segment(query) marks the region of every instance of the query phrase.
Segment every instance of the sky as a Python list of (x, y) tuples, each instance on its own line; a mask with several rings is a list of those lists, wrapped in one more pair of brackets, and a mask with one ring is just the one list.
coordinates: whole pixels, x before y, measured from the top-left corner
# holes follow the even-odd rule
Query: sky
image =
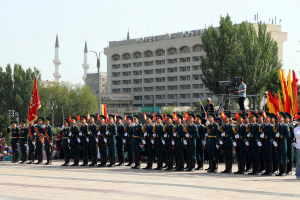
[[(246, 20), (254, 23), (254, 15), (258, 12), (259, 20), (267, 23), (276, 16), (278, 25), (281, 18), (282, 32), (288, 32), (288, 39), (283, 46), (283, 68), (300, 71), (300, 0), (294, 0), (254, 0), (250, 1), (216, 0), (205, 1), (193, 0), (153, 0), (149, 1), (137, 0), (111, 0), (107, 1), (101, 0), (54, 0), (50, 1), (16, 0), (10, 1), (0, 0), (0, 65), (3, 69), (9, 64), (21, 64), (25, 69), (36, 67), (41, 71), (42, 80), (54, 80), (53, 74), (56, 70), (53, 62), (55, 50), (55, 38), (58, 33), (60, 48), (60, 58), (62, 62), (60, 70), (62, 74), (61, 80), (73, 83), (83, 83), (82, 78), (83, 74), (84, 44), (86, 39), (90, 51), (101, 52), (107, 46), (109, 41), (125, 39), (129, 28), (130, 39), (154, 35), (160, 35), (204, 28), (205, 26), (212, 25), (218, 28), (220, 16), (229, 15), (234, 23), (240, 23)], [(90, 72), (97, 72), (95, 53), (89, 53)], [(107, 72), (106, 56), (102, 54), (100, 58), (101, 62), (100, 72)]]

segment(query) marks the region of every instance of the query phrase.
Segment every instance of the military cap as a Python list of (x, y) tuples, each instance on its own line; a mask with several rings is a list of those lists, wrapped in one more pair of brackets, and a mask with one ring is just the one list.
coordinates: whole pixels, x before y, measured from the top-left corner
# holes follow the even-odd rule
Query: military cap
[(45, 120), (46, 121), (50, 121), (50, 118), (49, 117), (45, 117), (44, 121)]
[(256, 117), (257, 119), (258, 115), (258, 114), (254, 112), (252, 112), (251, 115), (251, 117)]
[(98, 116), (101, 118), (99, 119), (105, 119), (106, 121), (106, 116), (102, 115)]
[(271, 113), (272, 117), (272, 118), (276, 119), (278, 117), (273, 113)]
[(293, 117), (289, 114), (291, 113), (285, 112), (285, 118), (287, 118), (291, 119)]
[(221, 120), (221, 118), (220, 117), (216, 117), (215, 120)]
[(173, 119), (172, 115), (168, 114), (167, 113), (167, 118)]
[(183, 119), (182, 115), (178, 114), (177, 113), (177, 118), (183, 120)]
[(300, 116), (300, 112), (297, 112), (298, 116)]
[(90, 115), (90, 119), (91, 118), (95, 119), (96, 118), (95, 115)]
[(44, 121), (44, 118), (42, 117), (38, 117), (38, 120)]
[(192, 113), (187, 114), (190, 116), (188, 117), (191, 117), (195, 119), (195, 115)]
[(285, 118), (285, 113), (283, 112), (279, 112), (279, 117), (281, 117)]
[(87, 120), (87, 117), (83, 115), (82, 117), (81, 115), (81, 119), (83, 119)]
[(263, 117), (262, 112), (257, 112), (258, 117)]
[(77, 120), (77, 118), (73, 116), (71, 118), (73, 121), (73, 118), (76, 122)]
[(135, 118), (139, 119), (139, 116), (135, 114), (133, 117), (134, 118)]
[[(249, 117), (248, 113), (241, 113), (244, 115), (244, 119), (246, 118), (250, 118)], [(251, 114), (252, 116), (252, 113)]]
[(211, 117), (215, 118), (215, 114), (213, 112), (209, 112), (207, 115), (207, 117)]
[(241, 113), (238, 114), (240, 118), (245, 119), (245, 115)]
[(266, 112), (266, 117), (272, 118), (272, 113)]
[(21, 120), (21, 123), (26, 123), (26, 121), (25, 120)]
[(124, 119), (120, 116), (117, 116), (116, 119), (118, 120), (122, 120)]
[(11, 124), (17, 124), (17, 122), (15, 121), (11, 121)]
[(231, 118), (231, 114), (227, 112), (225, 114), (226, 117)]
[(148, 118), (152, 120), (153, 118), (149, 113), (148, 115), (147, 113), (146, 118)]
[(66, 119), (65, 117), (64, 122), (69, 122), (67, 118)]
[(202, 120), (202, 116), (200, 115), (196, 115), (196, 117), (198, 120)]
[(126, 118), (128, 121), (128, 119), (132, 121), (133, 119), (133, 117), (131, 116), (127, 116)]
[(159, 115), (156, 115), (156, 118), (159, 119), (163, 119), (161, 115), (157, 114)]
[(114, 115), (110, 114), (109, 117), (110, 118), (114, 119)]

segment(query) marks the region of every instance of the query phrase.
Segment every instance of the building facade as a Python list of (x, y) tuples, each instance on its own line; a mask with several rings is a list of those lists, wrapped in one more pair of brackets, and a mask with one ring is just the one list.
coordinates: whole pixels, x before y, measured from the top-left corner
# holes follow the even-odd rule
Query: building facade
[[(87, 73), (86, 76), (86, 82), (85, 80), (86, 85), (89, 85), (92, 90), (94, 94), (98, 95), (99, 86), (98, 85), (98, 73)], [(107, 93), (107, 73), (105, 72), (101, 72), (100, 75), (100, 83), (99, 81), (100, 87), (100, 92), (103, 93)]]

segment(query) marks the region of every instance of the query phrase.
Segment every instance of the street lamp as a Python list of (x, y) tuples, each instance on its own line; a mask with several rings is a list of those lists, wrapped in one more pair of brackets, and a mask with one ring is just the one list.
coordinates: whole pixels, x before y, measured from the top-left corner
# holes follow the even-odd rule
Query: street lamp
[(89, 52), (94, 52), (96, 54), (97, 60), (98, 76), (98, 102), (99, 110), (98, 108), (99, 115), (103, 114), (101, 112), (101, 103), (100, 92), (101, 94), (100, 90), (101, 92), (100, 87), (100, 55), (103, 51), (102, 50), (99, 54), (99, 57), (97, 53), (98, 52), (92, 51)]

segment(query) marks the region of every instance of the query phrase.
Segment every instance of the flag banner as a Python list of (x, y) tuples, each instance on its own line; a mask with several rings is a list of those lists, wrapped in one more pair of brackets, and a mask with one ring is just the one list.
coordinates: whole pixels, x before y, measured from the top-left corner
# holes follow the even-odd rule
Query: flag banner
[(37, 81), (36, 76), (34, 82), (34, 83), (32, 91), (32, 95), (31, 97), (30, 104), (28, 112), (27, 120), (29, 123), (33, 122), (38, 118), (37, 114), (37, 110), (41, 107), (41, 103), (39, 97), (37, 86)]

